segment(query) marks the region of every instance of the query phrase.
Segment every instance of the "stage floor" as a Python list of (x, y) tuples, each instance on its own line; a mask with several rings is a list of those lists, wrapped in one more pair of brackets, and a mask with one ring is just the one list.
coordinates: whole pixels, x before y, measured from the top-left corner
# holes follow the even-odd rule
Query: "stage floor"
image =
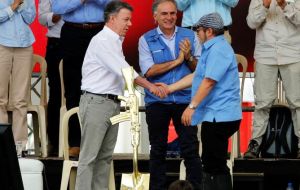
[[(300, 160), (294, 159), (256, 159), (252, 160), (236, 159), (234, 166), (234, 190), (281, 190), (285, 190), (286, 186), (289, 181), (293, 182), (294, 190), (299, 189), (300, 175)], [(43, 162), (45, 166), (44, 190), (59, 190), (62, 171), (63, 159), (55, 157), (49, 157), (47, 158), (36, 158)], [(113, 157), (115, 174), (116, 188), (119, 189), (122, 173), (130, 173), (132, 170), (132, 157), (128, 154), (115, 154)], [(177, 180), (179, 177), (179, 169), (181, 158), (167, 158), (167, 171), (168, 183)], [(142, 172), (148, 172), (149, 156), (147, 155), (139, 155), (139, 170)]]

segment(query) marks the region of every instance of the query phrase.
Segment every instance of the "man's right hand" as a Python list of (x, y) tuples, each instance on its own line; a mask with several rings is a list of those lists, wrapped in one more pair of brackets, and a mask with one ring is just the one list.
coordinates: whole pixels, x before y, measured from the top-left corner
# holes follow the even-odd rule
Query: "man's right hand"
[(14, 1), (11, 5), (11, 9), (14, 11), (25, 1), (23, 0), (14, 0)]
[(53, 14), (52, 18), (52, 22), (55, 23), (57, 23), (61, 18), (61, 16), (57, 14)]
[(176, 66), (177, 66), (183, 63), (185, 56), (183, 51), (181, 49), (179, 53), (179, 54), (176, 60), (176, 64), (177, 62)]
[(263, 3), (264, 7), (269, 8), (272, 0), (263, 0)]

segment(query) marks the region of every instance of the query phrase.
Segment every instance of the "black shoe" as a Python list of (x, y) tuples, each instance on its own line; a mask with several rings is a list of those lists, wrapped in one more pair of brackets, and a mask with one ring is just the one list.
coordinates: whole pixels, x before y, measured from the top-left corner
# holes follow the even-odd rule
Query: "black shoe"
[(244, 155), (244, 158), (248, 159), (252, 159), (260, 157), (259, 156), (260, 151), (260, 147), (259, 144), (256, 142), (258, 141), (252, 140), (251, 140), (248, 146), (248, 148)]

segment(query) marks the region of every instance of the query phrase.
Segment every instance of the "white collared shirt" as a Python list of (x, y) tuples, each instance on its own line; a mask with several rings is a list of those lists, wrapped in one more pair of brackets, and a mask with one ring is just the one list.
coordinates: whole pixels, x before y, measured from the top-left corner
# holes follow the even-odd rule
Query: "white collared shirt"
[[(101, 94), (106, 94), (123, 95), (125, 84), (122, 74), (121, 69), (131, 66), (126, 62), (122, 49), (123, 38), (106, 26), (104, 26), (103, 30), (93, 37), (86, 52), (82, 68), (82, 81), (81, 90), (89, 91), (89, 92)], [(138, 75), (134, 70), (134, 78), (138, 77)]]
[(60, 34), (62, 26), (63, 26), (64, 22), (61, 17), (61, 19), (56, 23), (54, 23), (53, 24), (52, 19), (54, 13), (51, 10), (51, 4), (50, 0), (39, 0), (38, 10), (39, 14), (38, 15), (38, 19), (40, 24), (47, 27), (48, 28), (47, 37), (51, 37), (60, 38)]

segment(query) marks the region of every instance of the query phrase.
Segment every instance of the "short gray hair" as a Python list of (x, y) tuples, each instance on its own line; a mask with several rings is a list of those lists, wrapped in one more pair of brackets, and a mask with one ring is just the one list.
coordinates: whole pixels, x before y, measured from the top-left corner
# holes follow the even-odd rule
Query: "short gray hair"
[(157, 6), (158, 8), (159, 4), (166, 2), (170, 2), (174, 4), (177, 10), (177, 4), (175, 0), (154, 0), (153, 4), (152, 5), (152, 13), (155, 13), (157, 10)]
[(114, 0), (107, 4), (107, 5), (104, 11), (104, 22), (105, 20), (106, 24), (111, 16), (116, 14), (119, 13), (120, 10), (124, 8), (130, 10), (132, 13), (133, 9), (132, 6), (126, 2), (118, 0)]

